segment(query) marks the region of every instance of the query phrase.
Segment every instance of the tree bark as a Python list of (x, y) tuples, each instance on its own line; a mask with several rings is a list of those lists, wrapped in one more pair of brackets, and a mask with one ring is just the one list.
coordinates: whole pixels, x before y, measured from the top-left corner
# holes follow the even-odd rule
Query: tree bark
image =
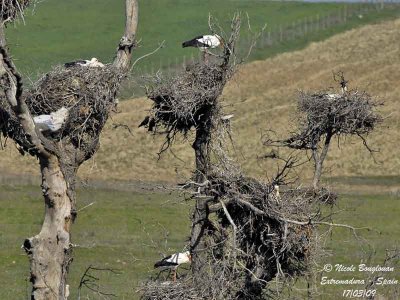
[(42, 175), (42, 190), (45, 202), (45, 216), (42, 228), (39, 234), (31, 238), (25, 240), (24, 247), (29, 257), (30, 262), (31, 280), (33, 287), (31, 300), (45, 300), (67, 299), (68, 295), (68, 288), (66, 284), (66, 277), (71, 260), (70, 231), (72, 220), (71, 210), (72, 206), (71, 200), (67, 193), (68, 188), (57, 157), (53, 155), (48, 158), (40, 158), (40, 164)]
[(323, 148), (320, 155), (318, 155), (317, 149), (313, 150), (313, 157), (315, 165), (315, 169), (313, 181), (313, 187), (316, 191), (319, 187), (320, 179), (322, 174), (323, 164), (328, 152), (330, 144), (331, 139), (333, 135), (331, 131), (329, 131), (326, 136)]
[(121, 70), (127, 70), (129, 67), (131, 59), (133, 49), (134, 49), (136, 33), (138, 21), (138, 13), (139, 9), (137, 0), (126, 0), (126, 18), (125, 29), (124, 34), (119, 43), (116, 56), (113, 65), (117, 68)]
[[(208, 177), (210, 161), (208, 150), (209, 150), (209, 145), (211, 138), (211, 123), (209, 115), (209, 111), (203, 116), (203, 120), (196, 129), (196, 135), (195, 140), (192, 146), (195, 152), (196, 165), (195, 178), (196, 183), (202, 184)], [(208, 210), (207, 199), (197, 199), (192, 217), (192, 225), (190, 247), (192, 255), (192, 262), (191, 266), (193, 272), (199, 272), (202, 267), (202, 260), (199, 251), (204, 248), (204, 242), (203, 244), (202, 239), (208, 223), (208, 216), (209, 212)]]
[[(74, 205), (74, 185), (76, 173), (80, 164), (91, 156), (97, 148), (98, 140), (93, 143), (93, 153), (87, 153), (79, 159), (75, 148), (70, 154), (57, 146), (55, 142), (44, 137), (36, 127), (28, 107), (23, 98), (23, 82), (8, 52), (4, 30), (4, 23), (0, 23), (0, 73), (1, 87), (13, 112), (18, 118), (24, 136), (23, 140), (14, 140), (25, 150), (39, 159), (42, 176), (42, 187), (45, 203), (45, 217), (40, 233), (32, 238), (26, 239), (23, 246), (29, 256), (32, 287), (31, 300), (63, 300), (68, 298), (69, 290), (66, 281), (69, 265), (72, 260), (71, 256), (72, 250), (70, 246), (70, 226), (75, 216)], [(134, 45), (138, 19), (138, 0), (126, 0), (126, 21), (124, 35), (120, 41), (113, 65), (122, 72), (126, 73), (129, 69), (130, 62)], [(68, 162), (69, 157), (73, 160)]]

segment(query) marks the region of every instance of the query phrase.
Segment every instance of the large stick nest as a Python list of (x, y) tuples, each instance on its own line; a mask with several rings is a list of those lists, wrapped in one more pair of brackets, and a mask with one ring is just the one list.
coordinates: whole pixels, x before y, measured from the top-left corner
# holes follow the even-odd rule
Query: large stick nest
[[(319, 236), (314, 223), (319, 221), (322, 217), (317, 213), (320, 203), (336, 196), (323, 189), (316, 191), (309, 189), (289, 189), (277, 195), (272, 185), (238, 174), (214, 172), (208, 176), (208, 180), (202, 185), (203, 193), (194, 197), (210, 197), (209, 204), (210, 213), (215, 212), (217, 218), (211, 216), (203, 237), (205, 249), (202, 249), (201, 264), (205, 267), (198, 273), (190, 273), (184, 276), (175, 284), (171, 282), (149, 281), (141, 287), (142, 299), (260, 299), (265, 296), (267, 284), (277, 278), (281, 282), (306, 274), (319, 253)], [(225, 204), (226, 212), (221, 204)]]
[[(68, 68), (58, 67), (44, 76), (35, 84), (31, 90), (26, 92), (22, 95), (29, 109), (32, 116), (46, 115), (56, 111), (63, 107), (68, 109), (68, 116), (61, 129), (55, 132), (48, 131), (42, 133), (47, 139), (56, 142), (61, 140), (72, 143), (74, 147), (83, 150), (93, 144), (105, 123), (111, 110), (115, 105), (115, 98), (122, 76), (120, 72), (112, 67), (98, 68), (88, 68), (76, 66), (78, 67)], [(5, 98), (1, 97), (0, 123), (3, 134), (11, 137), (23, 145), (26, 139), (18, 120)]]
[[(278, 275), (287, 276), (294, 276), (301, 275), (307, 268), (307, 263), (313, 252), (314, 234), (312, 225), (298, 225), (290, 223), (286, 220), (308, 221), (315, 207), (315, 195), (306, 193), (298, 190), (293, 190), (277, 195), (272, 185), (261, 182), (255, 179), (240, 175), (235, 178), (218, 175), (211, 179), (211, 188), (217, 199), (226, 202), (226, 207), (229, 214), (237, 228), (237, 241), (241, 250), (238, 254), (246, 268), (255, 272), (260, 271), (258, 278), (268, 281)], [(221, 228), (226, 229), (232, 226), (226, 213), (222, 208), (217, 213)]]
[(0, 0), (0, 7), (1, 21), (10, 21), (14, 20), (19, 17), (23, 17), (24, 13), (23, 12), (26, 7), (35, 2), (37, 1), (35, 0)]
[(367, 93), (354, 90), (340, 94), (324, 91), (313, 93), (301, 92), (299, 96), (298, 105), (298, 110), (301, 114), (300, 119), (300, 132), (295, 134), (290, 138), (283, 142), (290, 147), (300, 149), (314, 149), (323, 136), (328, 132), (332, 135), (356, 135), (361, 137), (373, 131), (377, 124), (381, 123), (383, 119), (377, 112), (377, 107), (383, 104), (376, 101)]

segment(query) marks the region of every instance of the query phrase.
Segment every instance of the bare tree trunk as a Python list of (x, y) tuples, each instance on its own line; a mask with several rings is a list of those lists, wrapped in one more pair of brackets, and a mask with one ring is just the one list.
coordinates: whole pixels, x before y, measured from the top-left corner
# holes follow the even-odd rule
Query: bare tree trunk
[[(202, 264), (200, 252), (203, 247), (202, 239), (208, 222), (208, 207), (206, 199), (196, 199), (196, 202), (192, 218), (192, 226), (190, 246), (192, 254), (192, 269), (194, 273), (200, 271)], [(195, 181), (200, 184), (207, 180), (207, 177), (209, 169), (209, 155), (208, 150), (211, 137), (211, 127), (209, 113), (204, 114), (204, 123), (200, 124), (196, 129), (196, 137), (192, 147), (195, 151), (196, 166)]]
[(322, 150), (320, 155), (318, 155), (317, 149), (313, 150), (313, 157), (315, 165), (315, 169), (313, 181), (313, 186), (314, 190), (317, 190), (319, 186), (321, 175), (322, 175), (323, 163), (325, 159), (329, 149), (330, 143), (332, 137), (332, 133), (333, 132), (329, 131), (325, 139), (324, 146)]
[[(45, 203), (45, 216), (41, 231), (38, 235), (25, 240), (23, 246), (29, 257), (32, 287), (31, 300), (63, 300), (68, 298), (69, 290), (66, 281), (69, 265), (72, 260), (71, 256), (72, 250), (70, 246), (70, 227), (75, 215), (74, 204), (74, 184), (77, 168), (86, 160), (94, 154), (96, 148), (92, 147), (93, 153), (82, 153), (74, 147), (69, 152), (59, 148), (55, 142), (44, 137), (36, 127), (28, 107), (23, 97), (23, 82), (8, 52), (4, 30), (4, 23), (0, 22), (0, 72), (1, 88), (13, 112), (17, 117), (21, 126), (20, 130), (24, 132), (23, 138), (16, 137), (16, 141), (23, 149), (29, 149), (29, 153), (39, 158), (42, 176), (42, 187)], [(124, 34), (119, 43), (114, 63), (115, 67), (125, 73), (128, 71), (133, 50), (138, 19), (138, 5), (137, 0), (126, 0), (126, 21)], [(97, 139), (93, 144), (97, 146)]]
[(52, 155), (48, 158), (41, 158), (40, 163), (42, 175), (42, 190), (45, 202), (45, 216), (42, 228), (39, 234), (31, 238), (25, 240), (24, 247), (29, 257), (31, 274), (31, 280), (33, 287), (31, 299), (37, 300), (48, 299), (67, 299), (68, 293), (66, 283), (66, 277), (71, 259), (72, 248), (70, 246), (70, 228), (72, 221), (72, 217), (71, 213), (72, 205), (71, 200), (67, 193), (68, 188), (57, 157)]
[(113, 63), (116, 68), (123, 70), (127, 70), (130, 64), (130, 62), (135, 43), (136, 32), (138, 21), (138, 13), (139, 9), (137, 0), (126, 0), (126, 18), (125, 29), (124, 34), (120, 41), (119, 46), (118, 44), (117, 54)]

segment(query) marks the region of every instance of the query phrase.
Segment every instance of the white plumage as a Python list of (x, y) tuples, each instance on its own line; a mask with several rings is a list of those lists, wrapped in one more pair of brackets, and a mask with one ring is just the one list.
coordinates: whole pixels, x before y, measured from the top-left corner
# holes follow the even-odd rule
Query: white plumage
[(67, 118), (69, 113), (67, 108), (63, 107), (61, 108), (55, 112), (53, 112), (49, 115), (43, 115), (35, 116), (34, 115), (33, 120), (37, 128), (41, 131), (48, 131), (55, 132), (59, 130), (62, 126)]
[(337, 99), (341, 97), (341, 95), (337, 94), (326, 94), (326, 96), (330, 99)]
[(191, 261), (191, 255), (189, 251), (185, 251), (187, 252), (179, 253), (175, 253), (171, 255), (166, 257), (159, 261), (155, 263), (154, 268), (160, 268), (171, 269), (173, 272), (173, 279), (174, 283), (176, 280), (176, 269), (177, 269), (179, 265), (192, 262)]
[(191, 40), (187, 41), (182, 44), (182, 47), (194, 47), (199, 48), (199, 49), (204, 51), (204, 50), (216, 48), (222, 45), (222, 39), (219, 35), (215, 34), (216, 35), (206, 35), (198, 36)]
[(216, 48), (221, 45), (221, 37), (218, 35), (204, 35), (202, 38), (198, 39), (199, 42), (204, 44), (206, 46), (202, 47), (199, 48), (203, 49), (205, 49), (212, 48), (210, 49)]
[(229, 114), (231, 115), (226, 115), (221, 117), (221, 120), (225, 121), (229, 120), (234, 117), (234, 114)]
[(94, 67), (103, 68), (104, 66), (104, 64), (100, 62), (99, 61), (97, 58), (93, 58), (90, 60), (79, 60), (71, 62), (66, 63), (63, 65), (67, 68), (76, 66), (89, 67)]

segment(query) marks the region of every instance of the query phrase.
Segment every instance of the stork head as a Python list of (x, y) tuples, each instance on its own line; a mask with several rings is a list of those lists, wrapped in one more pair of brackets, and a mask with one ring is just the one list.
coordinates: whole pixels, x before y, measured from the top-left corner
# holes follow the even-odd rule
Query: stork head
[(91, 59), (92, 64), (93, 63), (97, 63), (98, 61), (98, 59), (94, 57)]

